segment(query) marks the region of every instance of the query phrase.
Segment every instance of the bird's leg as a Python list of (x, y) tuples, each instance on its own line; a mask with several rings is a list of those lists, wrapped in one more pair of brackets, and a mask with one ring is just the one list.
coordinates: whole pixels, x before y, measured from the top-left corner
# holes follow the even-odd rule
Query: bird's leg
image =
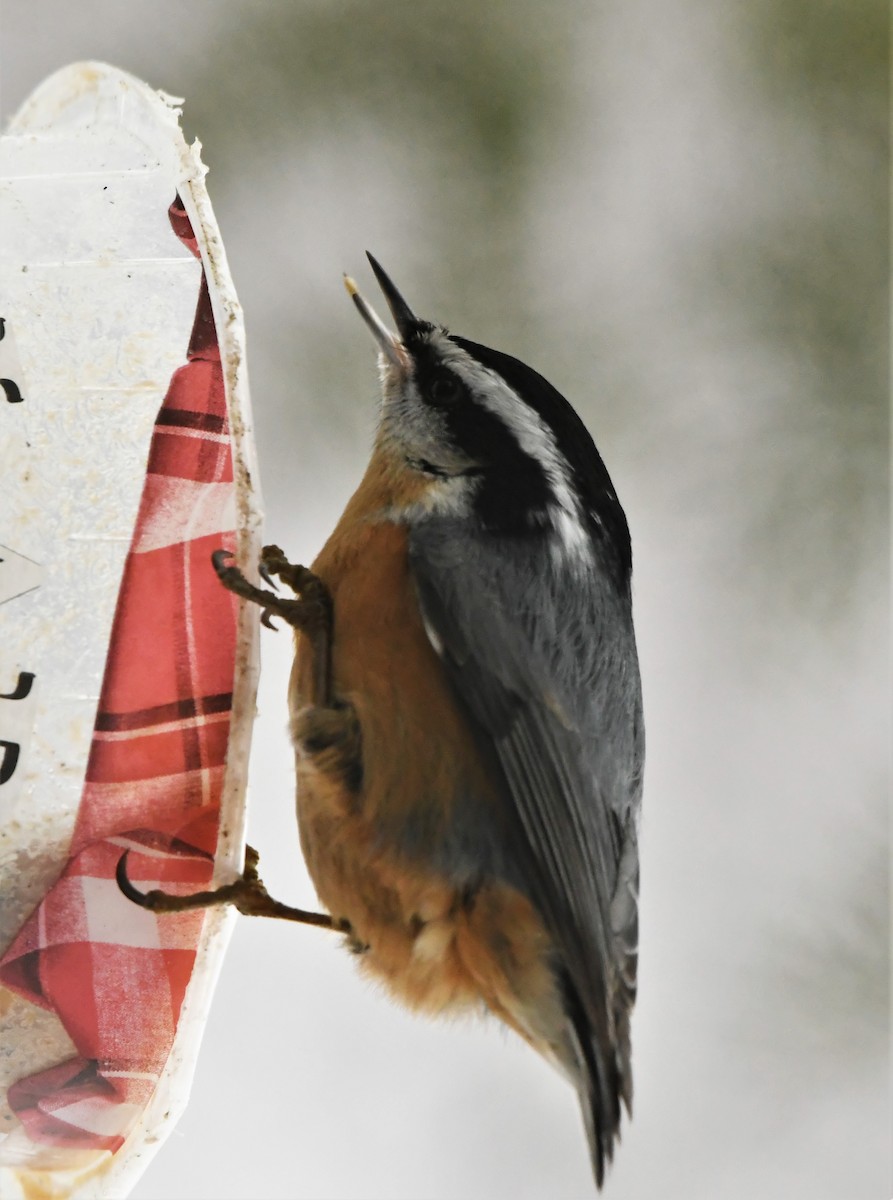
[(134, 887), (127, 874), (128, 850), (119, 860), (116, 872), (117, 884), (126, 897), (141, 907), (157, 913), (168, 913), (227, 904), (232, 904), (244, 915), (274, 917), (349, 933), (351, 929), (342, 922), (336, 922), (328, 915), (310, 912), (283, 904), (270, 897), (258, 873), (258, 853), (249, 845), (246, 849), (245, 863), (242, 876), (231, 884), (224, 885), (216, 889), (178, 896), (156, 889), (143, 893)]
[(270, 616), (276, 614), (306, 636), (313, 651), (313, 670), (311, 704), (327, 708), (332, 705), (331, 678), (331, 655), (333, 608), (330, 593), (323, 581), (306, 567), (290, 563), (278, 546), (268, 545), (263, 548), (259, 568), (262, 578), (275, 587), (273, 576), (277, 576), (291, 587), (296, 598), (282, 597), (269, 590), (256, 587), (247, 580), (239, 569), (228, 561), (232, 555), (220, 549), (212, 555), (212, 562), (222, 584), (236, 595), (254, 602), (263, 608), (261, 622), (268, 627), (275, 629)]
[[(350, 706), (333, 705), (331, 687), (332, 601), (326, 585), (307, 568), (289, 563), (282, 551), (275, 545), (263, 548), (259, 570), (262, 577), (275, 588), (273, 576), (278, 576), (292, 588), (296, 598), (289, 599), (251, 584), (237, 567), (229, 563), (229, 552), (218, 550), (212, 556), (212, 563), (220, 581), (228, 590), (263, 607), (262, 622), (273, 629), (269, 616), (276, 614), (306, 635), (312, 647), (314, 665), (312, 690), (314, 711), (337, 713)], [(129, 880), (126, 869), (127, 853), (119, 860), (116, 876), (121, 891), (136, 904), (155, 912), (175, 912), (232, 903), (242, 914), (280, 918), (350, 933), (349, 923), (286, 905), (271, 898), (258, 874), (258, 854), (247, 846), (243, 875), (234, 882), (212, 890), (177, 896), (155, 889), (145, 894), (138, 891)]]
[(219, 551), (213, 562), (223, 583), (233, 591), (265, 605), (264, 620), (272, 611), (299, 629), (309, 641), (313, 657), (308, 703), (292, 720), (292, 736), (296, 751), (304, 766), (324, 775), (342, 794), (346, 811), (352, 807), (362, 782), (362, 753), (359, 721), (353, 706), (333, 695), (331, 661), (333, 607), (330, 593), (322, 580), (305, 567), (290, 563), (278, 546), (264, 546), (259, 569), (261, 576), (270, 582), (275, 575), (291, 588), (298, 599), (288, 600), (251, 586), (236, 569), (227, 565)]

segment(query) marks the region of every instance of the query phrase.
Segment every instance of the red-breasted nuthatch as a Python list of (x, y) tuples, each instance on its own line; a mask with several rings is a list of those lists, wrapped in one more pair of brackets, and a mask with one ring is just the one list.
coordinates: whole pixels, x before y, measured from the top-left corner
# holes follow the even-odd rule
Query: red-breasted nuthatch
[[(302, 847), (316, 891), (332, 918), (314, 918), (344, 932), (366, 971), (412, 1008), (434, 1013), (484, 1005), (567, 1075), (578, 1092), (599, 1186), (619, 1128), (621, 1100), (631, 1107), (630, 1016), (636, 991), (638, 879), (637, 825), (641, 799), (644, 743), (640, 683), (631, 607), (631, 550), (626, 518), (594, 442), (572, 407), (544, 378), (518, 360), (416, 317), (380, 266), (369, 258), (398, 330), (391, 333), (347, 278), (348, 291), (378, 343), (383, 395), (373, 454), (363, 479), (310, 572), (290, 565), (275, 547), (265, 549), (261, 574), (278, 574), (297, 594), (288, 601), (251, 585), (218, 554), (215, 565), (226, 584), (299, 628), (289, 698), (298, 777), (297, 806)], [(224, 896), (245, 911), (285, 915), (250, 872)]]

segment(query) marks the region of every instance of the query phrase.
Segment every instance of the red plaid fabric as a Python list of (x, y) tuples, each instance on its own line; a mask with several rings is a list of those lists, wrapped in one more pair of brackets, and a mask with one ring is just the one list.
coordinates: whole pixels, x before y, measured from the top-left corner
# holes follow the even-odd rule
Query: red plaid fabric
[[(61, 876), (26, 923), (0, 963), (0, 980), (33, 1002), (57, 1013), (79, 1052), (77, 1058), (13, 1084), (8, 1100), (34, 1142), (117, 1151), (147, 1104), (170, 1052), (203, 921), (202, 912), (156, 915), (136, 907), (118, 891), (114, 870), (124, 849), (130, 849), (129, 874), (138, 887), (188, 891), (207, 886), (211, 875), (227, 749), (236, 646), (236, 601), (218, 582), (209, 559), (213, 549), (235, 547), (235, 505), (232, 460), (220, 353), (204, 274), (186, 364), (174, 374), (155, 424), (141, 506), (120, 589), (86, 777), (69, 858)], [(179, 197), (169, 211), (175, 233), (197, 254), (196, 241)]]

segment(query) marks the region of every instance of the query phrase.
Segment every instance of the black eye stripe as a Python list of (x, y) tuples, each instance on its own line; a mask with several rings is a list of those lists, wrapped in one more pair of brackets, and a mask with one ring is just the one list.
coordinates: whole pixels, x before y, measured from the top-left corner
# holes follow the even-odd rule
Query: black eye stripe
[(444, 373), (435, 376), (429, 385), (429, 389), (432, 400), (437, 404), (445, 405), (454, 404), (461, 400), (464, 396), (465, 388), (455, 376)]
[(480, 365), (496, 374), (532, 408), (552, 431), (559, 450), (569, 463), (584, 511), (591, 514), (591, 528), (603, 530), (598, 536), (606, 539), (612, 551), (620, 576), (628, 578), (631, 567), (630, 541), (626, 518), (606, 468), (591, 436), (579, 416), (568, 402), (549, 382), (520, 360), (456, 335), (450, 335), (450, 340)]
[(441, 408), (451, 408), (469, 399), (468, 392), (463, 382), (452, 372), (440, 366), (417, 370), (417, 383), (421, 397), (426, 403)]

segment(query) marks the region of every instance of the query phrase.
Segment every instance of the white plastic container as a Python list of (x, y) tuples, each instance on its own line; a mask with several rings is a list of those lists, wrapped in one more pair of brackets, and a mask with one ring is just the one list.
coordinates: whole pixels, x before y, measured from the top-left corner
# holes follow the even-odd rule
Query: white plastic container
[(208, 548), (230, 547), (250, 574), (258, 557), (261, 521), (241, 315), (205, 186), (198, 145), (185, 145), (175, 102), (112, 67), (89, 62), (64, 68), (32, 93), (0, 144), (0, 745), (0, 1196), (125, 1196), (185, 1106), (211, 995), (234, 918), (228, 910), (155, 916), (125, 901), (114, 883), (114, 862), (131, 847), (131, 875), (138, 886), (206, 886), (240, 874), (244, 849), (245, 785), (258, 670), (257, 616), (221, 589), (209, 566)]

